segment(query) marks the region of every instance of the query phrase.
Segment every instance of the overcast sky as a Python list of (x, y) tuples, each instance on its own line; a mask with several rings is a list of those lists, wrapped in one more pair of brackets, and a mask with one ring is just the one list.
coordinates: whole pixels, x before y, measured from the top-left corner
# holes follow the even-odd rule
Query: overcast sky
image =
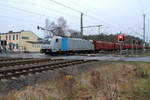
[[(101, 30), (101, 32), (111, 33), (114, 34), (121, 31), (124, 33), (134, 33), (133, 35), (138, 36), (142, 35), (142, 19), (143, 21), (142, 14), (145, 13), (146, 15), (146, 36), (150, 37), (149, 32), (150, 34), (150, 4), (150, 0), (54, 0), (70, 7), (77, 10), (82, 11), (85, 15), (83, 16), (84, 22), (84, 26), (95, 25), (102, 24), (103, 26)], [(30, 30), (37, 34), (38, 36), (43, 37), (44, 33), (43, 32), (36, 29), (37, 25), (44, 26), (45, 26), (45, 19), (47, 18), (51, 21), (55, 21), (60, 17), (64, 17), (67, 21), (69, 28), (73, 29), (80, 30), (80, 13), (71, 10), (54, 3), (50, 0), (0, 0), (0, 33), (7, 32), (11, 30), (15, 31), (24, 30)], [(84, 29), (84, 34), (98, 34), (98, 29), (96, 28), (92, 28), (88, 29)], [(136, 31), (137, 33), (136, 35), (135, 33)]]

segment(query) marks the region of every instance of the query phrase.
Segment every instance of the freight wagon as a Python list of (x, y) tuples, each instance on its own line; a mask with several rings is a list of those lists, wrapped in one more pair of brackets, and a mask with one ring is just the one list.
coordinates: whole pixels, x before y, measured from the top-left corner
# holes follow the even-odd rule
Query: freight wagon
[(118, 50), (119, 48), (119, 44), (117, 43), (108, 42), (98, 41), (93, 40), (94, 48), (95, 46), (95, 51), (109, 51)]

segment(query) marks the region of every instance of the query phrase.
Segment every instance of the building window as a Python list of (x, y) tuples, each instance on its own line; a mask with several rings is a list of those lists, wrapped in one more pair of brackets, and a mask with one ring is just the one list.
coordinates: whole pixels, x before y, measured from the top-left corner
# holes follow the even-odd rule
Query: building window
[(11, 40), (11, 35), (9, 35), (9, 40)]
[(13, 40), (15, 40), (15, 35), (13, 35)]
[(16, 40), (18, 40), (18, 35), (16, 35)]
[(34, 48), (34, 44), (32, 44), (33, 49)]
[(29, 37), (22, 36), (22, 39), (29, 39)]
[(6, 41), (8, 38), (6, 34), (6, 36)]
[(58, 42), (58, 39), (56, 39), (56, 42)]
[(15, 48), (15, 44), (12, 44), (13, 48), (14, 50)]
[(16, 44), (16, 49), (18, 49), (18, 44)]

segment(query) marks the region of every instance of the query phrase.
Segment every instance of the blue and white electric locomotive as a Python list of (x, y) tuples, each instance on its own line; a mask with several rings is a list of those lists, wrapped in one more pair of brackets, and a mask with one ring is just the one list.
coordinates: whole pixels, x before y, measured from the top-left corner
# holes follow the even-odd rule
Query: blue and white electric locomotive
[(49, 54), (57, 54), (62, 53), (60, 54), (65, 53), (74, 52), (72, 53), (79, 52), (83, 52), (88, 51), (86, 52), (93, 51), (94, 51), (94, 45), (92, 41), (88, 40), (81, 39), (75, 38), (69, 38), (63, 37), (55, 36), (50, 40), (49, 41), (49, 42), (43, 45), (41, 51), (42, 53)]

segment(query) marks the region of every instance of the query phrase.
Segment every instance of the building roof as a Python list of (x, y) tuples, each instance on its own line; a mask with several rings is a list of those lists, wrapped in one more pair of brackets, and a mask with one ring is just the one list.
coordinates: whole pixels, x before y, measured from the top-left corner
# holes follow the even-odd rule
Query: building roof
[(23, 32), (25, 30), (20, 30), (22, 31), (18, 31), (16, 32), (10, 31), (6, 33), (0, 33), (0, 35), (7, 34), (14, 34)]
[(36, 34), (31, 31), (28, 31), (22, 30), (20, 31), (15, 31), (17, 32), (10, 31), (7, 33), (0, 33), (0, 35), (11, 34), (17, 34), (15, 33), (20, 34), (23, 32), (30, 32), (34, 35), (39, 38)]

